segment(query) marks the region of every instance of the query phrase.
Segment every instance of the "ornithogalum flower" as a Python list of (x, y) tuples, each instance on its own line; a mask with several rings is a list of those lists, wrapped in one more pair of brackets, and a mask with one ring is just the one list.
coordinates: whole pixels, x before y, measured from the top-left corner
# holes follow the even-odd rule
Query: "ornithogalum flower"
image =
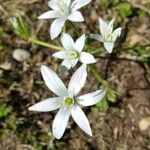
[(77, 10), (84, 6), (88, 4), (91, 0), (74, 0), (72, 3), (71, 0), (51, 0), (48, 2), (48, 6), (53, 10), (48, 11), (44, 13), (37, 18), (42, 19), (50, 19), (55, 18), (55, 19), (52, 24), (50, 28), (50, 33), (51, 39), (53, 39), (57, 37), (61, 32), (62, 28), (63, 27), (66, 20), (69, 20), (73, 22), (83, 22), (84, 20), (82, 14)]
[(113, 27), (114, 19), (113, 19), (108, 23), (103, 20), (100, 17), (99, 19), (99, 27), (101, 35), (99, 34), (91, 34), (90, 37), (96, 40), (104, 43), (104, 45), (105, 49), (109, 52), (107, 53), (111, 53), (114, 47), (114, 44), (117, 39), (121, 34), (121, 27), (118, 28), (113, 31)]
[(96, 61), (93, 55), (89, 53), (85, 52), (82, 51), (85, 43), (85, 35), (83, 35), (74, 42), (71, 36), (65, 33), (63, 33), (61, 37), (61, 42), (63, 46), (64, 50), (54, 53), (53, 56), (60, 59), (64, 59), (61, 65), (66, 67), (68, 70), (72, 67), (74, 67), (77, 63), (79, 61), (84, 64), (91, 64), (96, 62)]
[(45, 82), (48, 88), (57, 95), (57, 97), (51, 98), (49, 98), (38, 103), (30, 107), (29, 106), (29, 110), (34, 111), (45, 112), (55, 110), (59, 108), (59, 110), (53, 122), (52, 129), (53, 135), (58, 139), (60, 139), (63, 135), (65, 131), (70, 115), (71, 115), (73, 119), (81, 129), (89, 135), (92, 136), (92, 133), (90, 125), (88, 120), (81, 108), (80, 106), (90, 106), (95, 104), (101, 100), (102, 100), (105, 95), (105, 90), (101, 89), (94, 92), (79, 96), (78, 95), (85, 83), (87, 75), (86, 67), (87, 66), (83, 64), (80, 68), (79, 67), (73, 75), (70, 81), (67, 89), (61, 80), (54, 71), (49, 68), (45, 66), (42, 66), (41, 69), (42, 75)]

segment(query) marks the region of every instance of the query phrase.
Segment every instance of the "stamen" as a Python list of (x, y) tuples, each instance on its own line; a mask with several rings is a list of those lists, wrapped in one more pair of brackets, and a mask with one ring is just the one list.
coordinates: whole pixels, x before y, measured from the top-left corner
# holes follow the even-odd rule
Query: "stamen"
[(70, 106), (74, 104), (74, 99), (70, 97), (68, 97), (64, 99), (63, 104), (66, 106)]
[(79, 55), (79, 53), (73, 50), (71, 50), (67, 52), (68, 56), (70, 59), (74, 59), (78, 57)]
[(107, 35), (105, 39), (107, 42), (112, 42), (113, 41), (113, 37), (111, 33)]

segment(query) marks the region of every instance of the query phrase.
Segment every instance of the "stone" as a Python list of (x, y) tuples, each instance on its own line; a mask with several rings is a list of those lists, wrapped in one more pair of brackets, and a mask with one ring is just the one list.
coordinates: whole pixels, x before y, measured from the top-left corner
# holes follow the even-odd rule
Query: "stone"
[(31, 55), (29, 51), (22, 49), (15, 49), (13, 53), (13, 58), (18, 61), (21, 62), (25, 61), (30, 58)]

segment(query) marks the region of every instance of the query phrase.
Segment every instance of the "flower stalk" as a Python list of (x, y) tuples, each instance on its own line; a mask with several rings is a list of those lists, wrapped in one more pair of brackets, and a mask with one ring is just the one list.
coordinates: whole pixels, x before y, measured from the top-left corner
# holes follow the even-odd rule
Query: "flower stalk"
[(100, 74), (98, 73), (97, 72), (93, 66), (92, 65), (88, 65), (89, 70), (90, 70), (97, 80), (98, 81), (102, 84), (106, 91), (108, 100), (112, 102), (116, 102), (116, 96), (115, 91), (111, 89), (107, 81), (103, 79), (102, 78)]
[(46, 42), (41, 41), (37, 39), (30, 37), (28, 39), (29, 42), (42, 46), (47, 47), (51, 49), (58, 50), (58, 51), (63, 49), (64, 48), (60, 47), (50, 44)]

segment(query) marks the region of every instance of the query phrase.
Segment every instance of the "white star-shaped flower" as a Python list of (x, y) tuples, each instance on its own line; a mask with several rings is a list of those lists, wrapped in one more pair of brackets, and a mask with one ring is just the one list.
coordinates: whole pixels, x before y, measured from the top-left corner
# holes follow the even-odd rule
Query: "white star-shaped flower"
[(118, 28), (113, 31), (113, 27), (114, 19), (113, 19), (108, 23), (103, 20), (100, 17), (99, 20), (99, 27), (101, 35), (99, 34), (91, 34), (90, 37), (96, 40), (104, 43), (104, 45), (105, 49), (109, 52), (107, 53), (111, 53), (114, 47), (114, 43), (121, 34), (121, 27)]
[(82, 52), (85, 42), (85, 35), (83, 35), (74, 42), (71, 36), (65, 33), (63, 33), (63, 35), (61, 37), (61, 42), (64, 48), (64, 50), (54, 53), (53, 56), (60, 59), (64, 59), (61, 65), (66, 67), (68, 70), (72, 67), (74, 67), (77, 63), (79, 61), (84, 64), (91, 64), (96, 62), (96, 61), (93, 55), (89, 53), (85, 52)]
[(53, 10), (48, 11), (44, 13), (37, 18), (42, 19), (49, 19), (56, 18), (53, 22), (50, 28), (50, 33), (51, 39), (53, 39), (57, 37), (61, 32), (62, 28), (63, 27), (66, 20), (69, 20), (73, 22), (83, 22), (84, 20), (82, 14), (77, 10), (84, 6), (88, 4), (92, 0), (74, 0), (72, 3), (71, 0), (51, 0), (48, 2), (48, 6)]
[(44, 80), (48, 88), (57, 95), (57, 97), (51, 98), (49, 98), (38, 103), (30, 107), (29, 106), (29, 110), (34, 111), (45, 112), (55, 110), (59, 108), (59, 110), (53, 122), (52, 129), (53, 135), (58, 139), (60, 139), (63, 135), (65, 131), (70, 115), (71, 115), (73, 119), (81, 129), (89, 135), (92, 136), (92, 133), (90, 125), (88, 120), (81, 108), (80, 106), (90, 106), (95, 104), (101, 100), (102, 100), (106, 93), (106, 91), (102, 89), (98, 90), (94, 92), (79, 96), (78, 95), (85, 83), (87, 75), (86, 67), (87, 66), (83, 64), (80, 68), (79, 67), (73, 75), (70, 81), (67, 89), (61, 80), (54, 71), (49, 68), (45, 66), (41, 66), (41, 72)]

